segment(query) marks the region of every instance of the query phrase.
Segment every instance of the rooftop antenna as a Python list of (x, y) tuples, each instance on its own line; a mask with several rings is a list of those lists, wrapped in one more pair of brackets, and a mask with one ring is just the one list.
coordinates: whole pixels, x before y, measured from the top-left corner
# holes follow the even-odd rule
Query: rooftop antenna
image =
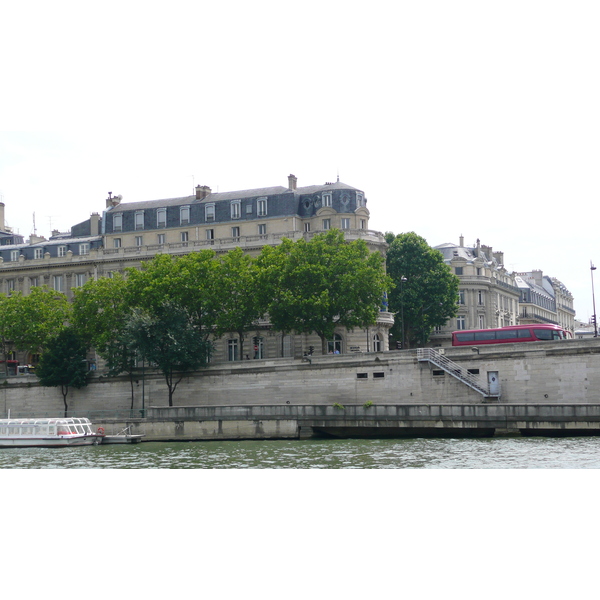
[(339, 184), (339, 168), (338, 166), (337, 173), (337, 181)]
[(33, 212), (33, 230), (34, 236), (37, 236), (36, 222), (35, 217), (35, 212)]

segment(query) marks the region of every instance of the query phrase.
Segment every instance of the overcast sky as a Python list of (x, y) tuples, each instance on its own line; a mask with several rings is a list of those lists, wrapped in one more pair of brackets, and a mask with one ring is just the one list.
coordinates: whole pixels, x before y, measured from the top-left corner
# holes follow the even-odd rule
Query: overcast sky
[(125, 202), (191, 195), (194, 185), (208, 185), (217, 192), (287, 184), (287, 174), (296, 174), (300, 186), (339, 180), (366, 191), (373, 230), (398, 232), (415, 231), (431, 245), (477, 241), (504, 252), (507, 269), (519, 271), (538, 269), (561, 280), (574, 294), (578, 319), (587, 320), (592, 313), (590, 260), (600, 262), (600, 253), (593, 228), (598, 204), (598, 167), (600, 160), (599, 6), (597, 2), (470, 1), (316, 2), (211, 2), (209, 7), (175, 0), (167, 3), (110, 2), (21, 2), (5, 7), (0, 25), (1, 78), (0, 193), (6, 206), (6, 222), (27, 237), (32, 232), (34, 212), (38, 234), (49, 236), (51, 229), (64, 230), (104, 209), (107, 193), (122, 194)]

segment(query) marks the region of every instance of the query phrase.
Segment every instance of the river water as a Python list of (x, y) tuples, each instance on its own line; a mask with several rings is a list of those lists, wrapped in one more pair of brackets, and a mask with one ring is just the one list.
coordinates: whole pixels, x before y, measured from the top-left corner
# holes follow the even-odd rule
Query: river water
[(441, 439), (347, 439), (272, 441), (149, 442), (132, 445), (91, 446), (75, 448), (52, 448), (0, 449), (0, 469), (7, 469), (596, 469), (600, 468), (600, 437), (539, 438)]

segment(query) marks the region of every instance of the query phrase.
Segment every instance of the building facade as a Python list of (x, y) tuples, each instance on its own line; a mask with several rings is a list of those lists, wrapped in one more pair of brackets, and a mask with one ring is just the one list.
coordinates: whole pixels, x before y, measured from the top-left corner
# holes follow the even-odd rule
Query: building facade
[(492, 247), (482, 245), (478, 239), (474, 246), (465, 246), (462, 235), (458, 244), (448, 243), (433, 247), (443, 255), (444, 261), (460, 280), (457, 315), (444, 326), (436, 329), (431, 335), (430, 346), (451, 346), (451, 332), (460, 329), (482, 329), (518, 325), (520, 291), (516, 284), (515, 277), (505, 269), (503, 252), (494, 252)]
[[(383, 234), (368, 229), (369, 214), (365, 192), (338, 181), (298, 188), (296, 176), (289, 175), (288, 185), (214, 194), (208, 186), (197, 186), (193, 195), (168, 199), (123, 203), (121, 197), (109, 194), (102, 215), (95, 213), (87, 220), (74, 226), (69, 233), (53, 232), (49, 240), (33, 236), (27, 243), (18, 238), (0, 246), (0, 291), (7, 294), (17, 291), (27, 294), (32, 287), (44, 285), (73, 297), (73, 290), (89, 280), (124, 272), (127, 267), (137, 268), (160, 252), (176, 256), (209, 248), (221, 255), (238, 246), (251, 255), (258, 255), (264, 246), (279, 244), (283, 238), (306, 239), (333, 228), (343, 231), (347, 240), (363, 239), (371, 251), (385, 253), (387, 246)], [(250, 333), (251, 349), (245, 357), (239, 357), (239, 341), (234, 334), (215, 341), (215, 360), (234, 360), (242, 358), (301, 357), (311, 347), (320, 348), (320, 339), (315, 335), (284, 335), (271, 329), (269, 321), (256, 322), (255, 331)], [(339, 329), (328, 345), (332, 353), (343, 353), (388, 350), (388, 332), (393, 323), (393, 315), (382, 310), (376, 325), (365, 331)]]

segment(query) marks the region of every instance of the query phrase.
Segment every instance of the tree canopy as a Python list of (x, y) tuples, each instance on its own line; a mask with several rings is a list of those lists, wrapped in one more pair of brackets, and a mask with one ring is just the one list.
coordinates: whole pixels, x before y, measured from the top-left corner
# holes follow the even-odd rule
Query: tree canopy
[(267, 312), (274, 328), (283, 332), (316, 333), (321, 339), (323, 353), (327, 353), (327, 340), (333, 338), (336, 326), (341, 326), (350, 330), (374, 324), (390, 282), (385, 274), (383, 257), (378, 253), (371, 253), (362, 239), (346, 243), (343, 233), (337, 230), (332, 230), (326, 233), (316, 235), (309, 242), (302, 239), (295, 242), (285, 238), (277, 247), (265, 246), (257, 261), (260, 267), (260, 292), (263, 309)]
[(387, 256), (387, 271), (394, 283), (389, 295), (389, 310), (395, 313), (395, 323), (391, 331), (396, 340), (401, 340), (403, 348), (425, 345), (434, 327), (444, 325), (456, 314), (459, 280), (444, 262), (442, 254), (428, 245), (425, 239), (412, 232), (395, 235), (387, 232), (386, 239), (389, 245)]

